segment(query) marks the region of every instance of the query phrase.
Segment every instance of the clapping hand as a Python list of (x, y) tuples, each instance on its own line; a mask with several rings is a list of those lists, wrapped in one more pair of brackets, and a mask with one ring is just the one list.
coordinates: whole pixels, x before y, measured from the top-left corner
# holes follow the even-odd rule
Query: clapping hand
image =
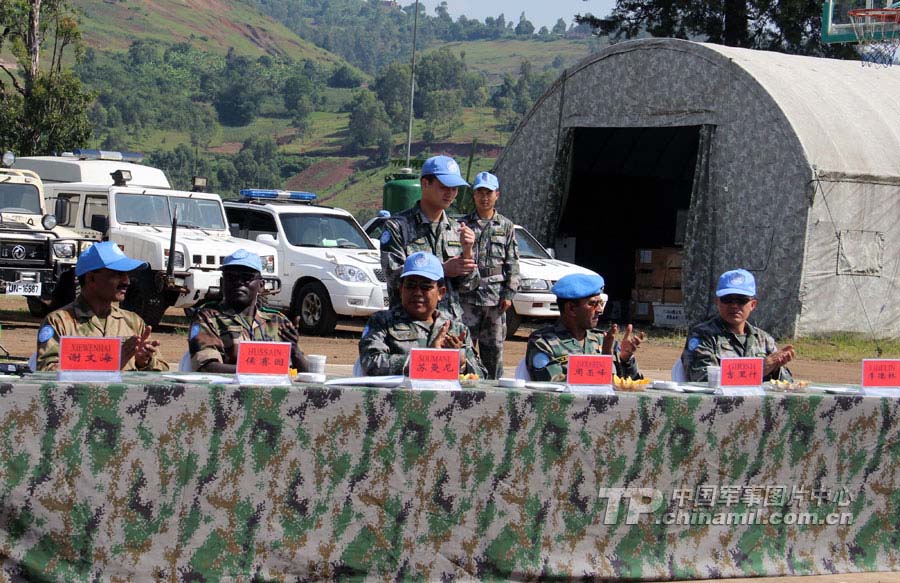
[(146, 326), (143, 332), (140, 336), (135, 335), (128, 338), (122, 343), (122, 350), (121, 365), (124, 366), (134, 356), (136, 368), (141, 369), (147, 367), (158, 350), (160, 342), (156, 340), (148, 340), (152, 330), (152, 326)]

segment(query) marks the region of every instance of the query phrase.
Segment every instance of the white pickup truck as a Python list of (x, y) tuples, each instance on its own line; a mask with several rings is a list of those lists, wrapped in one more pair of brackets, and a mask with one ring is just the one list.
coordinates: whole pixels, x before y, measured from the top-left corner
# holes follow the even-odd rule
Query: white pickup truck
[[(554, 258), (551, 252), (545, 248), (523, 227), (516, 225), (516, 236), (520, 259), (520, 287), (513, 299), (513, 307), (507, 311), (507, 339), (513, 336), (524, 318), (535, 319), (555, 319), (560, 317), (555, 295), (549, 290), (557, 280), (565, 275), (574, 273), (597, 274), (591, 270)], [(368, 221), (364, 228), (369, 237), (377, 242), (381, 235), (386, 217), (379, 216)]]
[[(42, 178), (48, 207), (54, 209), (58, 224), (71, 228), (82, 236), (116, 242), (128, 256), (148, 262), (150, 268), (139, 272), (129, 288), (124, 305), (142, 316), (148, 324), (155, 326), (168, 307), (188, 308), (221, 295), (220, 267), (224, 258), (240, 248), (257, 253), (262, 257), (264, 279), (268, 289), (278, 289), (276, 254), (272, 248), (255, 242), (232, 237), (229, 232), (221, 197), (212, 193), (183, 191), (172, 189), (164, 173), (159, 169), (139, 164), (139, 155), (91, 150), (76, 150), (73, 154), (60, 156), (23, 157), (16, 160), (15, 167), (34, 171)], [(173, 251), (173, 217), (178, 217)]]

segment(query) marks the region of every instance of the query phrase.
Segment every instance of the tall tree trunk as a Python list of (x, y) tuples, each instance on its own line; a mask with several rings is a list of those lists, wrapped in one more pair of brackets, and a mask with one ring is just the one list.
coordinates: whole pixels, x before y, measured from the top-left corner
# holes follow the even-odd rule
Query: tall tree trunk
[(727, 46), (745, 47), (748, 46), (748, 19), (747, 0), (724, 0), (724, 21), (723, 44)]
[(42, 0), (30, 0), (29, 27), (26, 40), (28, 53), (30, 58), (30, 63), (28, 72), (25, 78), (25, 91), (26, 97), (31, 94), (34, 81), (38, 76), (40, 68), (40, 47), (41, 43), (40, 32), (40, 17)]

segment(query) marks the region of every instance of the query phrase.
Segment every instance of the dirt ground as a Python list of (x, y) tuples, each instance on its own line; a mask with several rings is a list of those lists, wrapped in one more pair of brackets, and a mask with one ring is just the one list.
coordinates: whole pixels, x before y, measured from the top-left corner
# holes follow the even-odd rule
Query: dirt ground
[[(7, 350), (14, 359), (27, 359), (35, 350), (36, 336), (40, 321), (28, 313), (24, 298), (13, 296), (0, 295), (0, 345)], [(364, 324), (364, 319), (342, 320), (333, 337), (302, 337), (300, 346), (307, 354), (325, 354), (328, 358), (328, 372), (335, 374), (349, 374), (350, 368), (357, 357), (357, 342)], [(829, 362), (806, 360), (801, 357), (790, 366), (795, 378), (818, 382), (839, 383), (859, 383), (861, 365), (857, 362)], [(171, 363), (177, 363), (186, 349), (188, 324), (181, 310), (170, 309), (160, 326), (152, 335), (160, 341), (163, 357)], [(654, 346), (652, 341), (641, 346), (637, 355), (640, 368), (649, 379), (669, 380), (671, 367), (680, 354), (680, 349), (663, 346)], [(504, 365), (507, 373), (511, 376), (517, 364), (524, 356), (531, 327), (527, 323), (518, 332), (514, 339), (507, 342), (504, 354)]]

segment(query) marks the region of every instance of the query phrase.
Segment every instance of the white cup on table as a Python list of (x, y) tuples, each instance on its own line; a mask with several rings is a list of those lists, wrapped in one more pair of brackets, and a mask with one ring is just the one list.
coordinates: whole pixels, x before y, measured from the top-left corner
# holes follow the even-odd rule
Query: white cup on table
[(309, 371), (307, 372), (318, 374), (325, 374), (325, 368), (327, 357), (326, 355), (316, 355), (310, 354), (305, 356), (309, 365)]
[(719, 388), (721, 381), (721, 366), (707, 366), (708, 386), (710, 387)]

